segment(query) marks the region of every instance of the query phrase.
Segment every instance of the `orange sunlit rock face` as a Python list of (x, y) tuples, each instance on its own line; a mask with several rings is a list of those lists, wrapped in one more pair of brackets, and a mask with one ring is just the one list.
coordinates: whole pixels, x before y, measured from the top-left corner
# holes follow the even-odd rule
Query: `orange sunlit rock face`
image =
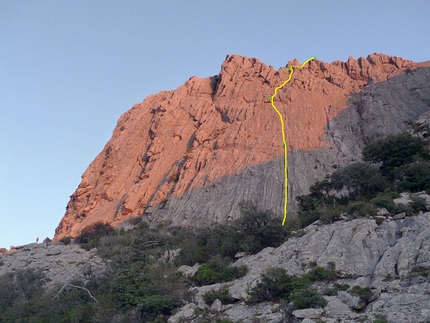
[[(55, 241), (65, 236), (76, 236), (83, 228), (97, 221), (108, 222), (115, 226), (129, 218), (139, 216), (163, 205), (170, 198), (180, 199), (183, 194), (209, 185), (216, 179), (235, 175), (250, 166), (268, 162), (283, 155), (279, 117), (272, 109), (269, 96), (273, 94), (273, 89), (289, 77), (284, 67), (277, 70), (255, 59), (229, 54), (223, 63), (219, 75), (208, 78), (193, 77), (175, 90), (162, 92), (149, 96), (120, 117), (111, 139), (83, 174), (81, 183), (71, 197), (65, 214), (56, 230)], [(302, 69), (296, 69), (293, 78), (276, 96), (275, 104), (285, 117), (286, 135), (289, 149), (311, 150), (327, 146), (323, 139), (328, 122), (346, 108), (348, 95), (359, 91), (370, 82), (380, 82), (420, 65), (407, 60), (380, 54), (372, 54), (365, 58), (354, 59), (350, 57), (347, 62), (336, 61), (330, 64), (317, 60), (311, 61)]]

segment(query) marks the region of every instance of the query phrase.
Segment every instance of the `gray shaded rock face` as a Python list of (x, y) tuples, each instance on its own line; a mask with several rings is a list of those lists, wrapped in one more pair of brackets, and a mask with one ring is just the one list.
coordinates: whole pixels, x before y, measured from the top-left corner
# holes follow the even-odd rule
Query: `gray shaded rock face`
[[(430, 110), (430, 68), (424, 67), (392, 78), (387, 81), (369, 85), (356, 94), (350, 96), (348, 100), (348, 108), (344, 110), (327, 124), (325, 134), (321, 140), (327, 143), (327, 147), (310, 150), (290, 150), (289, 155), (289, 194), (290, 210), (294, 210), (297, 196), (307, 194), (310, 186), (338, 168), (361, 159), (361, 151), (366, 144), (389, 135), (405, 131), (425, 113)], [(282, 215), (283, 195), (283, 159), (279, 158), (268, 162), (248, 167), (236, 175), (216, 180), (209, 185), (186, 193), (180, 198), (171, 197), (167, 203), (161, 208), (154, 210), (147, 220), (154, 223), (161, 221), (168, 223), (172, 226), (207, 226), (216, 222), (225, 223), (240, 216), (238, 203), (243, 200), (252, 200), (260, 209), (271, 209), (277, 214)]]
[(328, 148), (319, 149), (308, 151), (295, 150), (291, 152), (289, 158), (291, 194), (291, 202), (294, 203), (296, 196), (307, 194), (310, 186), (317, 180), (323, 179), (326, 175), (332, 173), (337, 167), (361, 160), (361, 151), (365, 145), (386, 136), (408, 130), (412, 124), (416, 122), (422, 114), (430, 110), (430, 68), (422, 68), (391, 78), (387, 81), (369, 85), (358, 93), (348, 98), (348, 107), (327, 124), (324, 140), (329, 144)]
[(100, 257), (96, 254), (95, 250), (86, 251), (76, 244), (65, 245), (61, 243), (46, 243), (38, 244), (34, 243), (24, 246), (19, 250), (1, 256), (0, 276), (15, 269), (16, 270), (30, 268), (40, 268), (51, 280), (50, 285), (58, 283), (64, 284), (73, 280), (81, 280), (86, 281), (89, 275), (95, 275), (102, 274), (106, 267), (106, 265)]
[[(398, 220), (387, 219), (379, 225), (372, 219), (358, 219), (350, 221), (340, 221), (327, 226), (314, 224), (305, 228), (306, 233), (302, 237), (290, 239), (278, 248), (267, 248), (255, 255), (244, 257), (235, 262), (235, 266), (247, 265), (248, 271), (246, 276), (231, 283), (223, 284), (228, 288), (231, 296), (239, 300), (245, 300), (250, 288), (257, 284), (262, 273), (270, 267), (282, 267), (291, 275), (303, 276), (311, 267), (311, 263), (324, 267), (332, 261), (335, 265), (339, 284), (346, 284), (350, 286), (346, 291), (339, 291), (335, 296), (324, 296), (328, 302), (327, 306), (318, 312), (323, 322), (353, 322), (361, 317), (366, 322), (372, 322), (376, 315), (386, 316), (387, 321), (395, 323), (428, 322), (430, 318), (430, 281), (430, 212), (419, 215)], [(222, 314), (233, 321), (251, 319), (258, 311), (252, 306), (243, 303), (234, 305)], [(370, 288), (372, 295), (365, 301), (351, 291), (354, 286), (362, 288)], [(221, 289), (221, 284), (195, 288), (196, 299), (211, 289)], [(322, 282), (314, 286), (322, 293), (334, 283)], [(266, 305), (266, 315), (276, 315), (269, 322), (283, 322), (280, 317), (271, 312), (270, 306)], [(304, 317), (302, 312), (297, 312), (297, 319)]]

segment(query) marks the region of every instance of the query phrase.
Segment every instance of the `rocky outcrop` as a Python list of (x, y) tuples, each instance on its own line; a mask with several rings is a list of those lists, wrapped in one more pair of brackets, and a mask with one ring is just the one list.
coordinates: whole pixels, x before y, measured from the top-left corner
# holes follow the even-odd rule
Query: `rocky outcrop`
[(0, 261), (0, 276), (11, 271), (30, 268), (41, 269), (51, 281), (52, 286), (59, 283), (63, 284), (75, 280), (80, 280), (86, 282), (90, 275), (102, 275), (107, 267), (106, 263), (98, 256), (95, 249), (88, 251), (84, 250), (77, 244), (64, 245), (63, 243), (46, 243), (38, 244), (34, 243), (23, 246), (19, 249), (1, 256)]
[[(275, 88), (289, 76), (283, 67), (277, 70), (257, 60), (230, 54), (224, 62), (218, 75), (208, 78), (191, 77), (184, 85), (173, 91), (164, 91), (148, 97), (121, 116), (110, 140), (84, 173), (79, 187), (71, 196), (66, 213), (57, 228), (55, 239), (70, 235), (75, 236), (85, 227), (97, 221), (102, 221), (117, 225), (130, 217), (143, 216), (149, 223), (166, 222), (172, 226), (202, 226), (217, 222), (223, 223), (240, 216), (236, 205), (242, 200), (252, 200), (262, 209), (272, 209), (281, 215), (283, 195), (282, 152), (279, 119), (270, 104), (269, 97)], [(329, 64), (318, 60), (312, 61), (302, 69), (296, 69), (293, 79), (276, 97), (276, 104), (285, 116), (287, 141), (290, 151), (289, 161), (290, 175), (290, 201), (294, 202), (294, 197), (304, 193), (315, 180), (321, 178), (338, 166), (358, 159), (364, 143), (383, 135), (406, 129), (406, 123), (410, 123), (430, 107), (430, 81), (429, 62), (419, 64), (406, 60), (381, 54), (372, 54), (367, 57)]]
[[(323, 296), (329, 303), (322, 309), (309, 309), (292, 312), (291, 322), (305, 322), (304, 320), (320, 319), (325, 322), (361, 322), (371, 322), (379, 316), (392, 323), (428, 322), (430, 318), (430, 273), (430, 212), (420, 215), (399, 220), (393, 220), (389, 217), (378, 225), (374, 219), (358, 219), (350, 221), (342, 221), (329, 225), (314, 224), (305, 228), (305, 233), (302, 237), (292, 238), (277, 248), (267, 248), (255, 255), (244, 257), (235, 262), (235, 266), (247, 265), (248, 271), (246, 276), (233, 282), (193, 288), (195, 303), (201, 303), (203, 294), (213, 289), (228, 288), (231, 296), (240, 302), (222, 307), (222, 312), (217, 315), (235, 321), (251, 322), (253, 318), (266, 322), (284, 322), (285, 318), (279, 308), (279, 304), (269, 303), (260, 303), (254, 306), (246, 303), (249, 291), (259, 280), (261, 274), (270, 267), (281, 267), (286, 269), (288, 274), (301, 276), (311, 269), (311, 263), (324, 267), (331, 262), (335, 263), (338, 279), (332, 282), (318, 282), (313, 285), (323, 294), (332, 289), (335, 283), (350, 286), (346, 291), (331, 292), (329, 296)], [(371, 297), (365, 301), (351, 292), (354, 286), (371, 289)]]
[[(430, 212), (418, 215), (399, 219), (388, 214), (367, 218), (341, 221), (328, 225), (323, 225), (317, 222), (307, 227), (277, 248), (267, 248), (256, 254), (242, 257), (232, 265), (237, 266), (247, 265), (248, 271), (244, 277), (230, 282), (198, 287), (190, 287), (186, 303), (167, 320), (171, 323), (209, 321), (225, 318), (235, 322), (267, 322), (276, 323), (285, 322), (298, 323), (327, 322), (334, 323), (373, 322), (378, 318), (383, 318), (389, 323), (424, 323), (430, 320), (430, 260)], [(11, 253), (0, 256), (0, 275), (17, 269), (34, 268), (41, 268), (51, 280), (50, 285), (70, 283), (74, 280), (87, 280), (95, 275), (104, 275), (109, 265), (97, 256), (95, 250), (85, 251), (75, 244), (65, 245), (60, 243), (28, 244)], [(254, 304), (249, 302), (250, 289), (258, 283), (262, 273), (270, 267), (280, 267), (285, 269), (288, 274), (302, 276), (316, 265), (327, 268), (329, 263), (334, 263), (336, 271), (336, 279), (332, 281), (317, 281), (313, 285), (324, 297), (328, 304), (323, 308), (310, 308), (286, 312), (284, 303), (264, 302)], [(208, 305), (204, 302), (203, 295), (207, 292), (226, 288), (236, 302), (232, 304), (223, 304), (219, 299)], [(370, 289), (370, 295), (364, 299), (352, 292), (357, 287)], [(181, 266), (179, 270), (191, 276), (197, 269), (198, 265), (191, 267)], [(407, 203), (410, 197), (403, 193), (397, 203)], [(428, 195), (420, 193), (421, 199), (428, 199)], [(337, 286), (347, 286), (341, 290), (336, 290)]]

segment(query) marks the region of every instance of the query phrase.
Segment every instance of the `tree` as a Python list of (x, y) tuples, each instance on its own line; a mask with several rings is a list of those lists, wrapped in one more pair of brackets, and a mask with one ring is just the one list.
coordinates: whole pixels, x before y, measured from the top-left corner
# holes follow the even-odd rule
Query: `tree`
[(0, 313), (5, 313), (7, 309), (13, 306), (14, 304), (15, 300), (19, 298), (19, 294), (14, 283), (14, 277), (13, 273), (7, 273), (7, 274), (0, 276)]
[(298, 309), (315, 308), (322, 308), (327, 305), (327, 301), (320, 295), (316, 289), (308, 287), (296, 290), (290, 296), (289, 300), (293, 302), (294, 308)]
[(250, 294), (253, 301), (277, 301), (281, 299), (288, 299), (292, 293), (296, 290), (308, 287), (309, 283), (299, 277), (288, 275), (285, 269), (280, 267), (276, 267), (272, 268), (268, 268), (265, 273), (262, 274), (260, 282), (254, 287), (251, 289)]
[(376, 141), (366, 146), (362, 151), (364, 161), (380, 164), (380, 168), (383, 175), (393, 178), (393, 172), (397, 167), (417, 161), (422, 160), (429, 160), (429, 154), (425, 147), (423, 139), (415, 137), (405, 132), (398, 134), (389, 136), (385, 138)]
[(280, 220), (276, 219), (272, 211), (268, 210), (260, 210), (251, 202), (248, 201), (239, 203), (240, 210), (242, 216), (232, 225), (238, 232), (242, 234), (244, 243), (247, 247), (247, 251), (255, 253), (266, 247), (278, 247), (281, 243), (285, 241), (288, 233), (285, 227), (279, 225)]
[(346, 191), (346, 197), (351, 199), (359, 196), (363, 196), (367, 198), (375, 196), (378, 193), (384, 191), (384, 189), (388, 187), (388, 183), (379, 171), (377, 167), (369, 164), (368, 163), (358, 162), (337, 170), (331, 175), (330, 182), (333, 189), (339, 193)]
[[(378, 170), (378, 167), (362, 162), (358, 162), (339, 169), (325, 179), (317, 182), (310, 187), (310, 194), (297, 197), (300, 207), (301, 212), (308, 213), (323, 208), (331, 207), (339, 203), (345, 204), (347, 200), (360, 198), (361, 197), (370, 198), (375, 196), (380, 192), (384, 191), (389, 185), (387, 181)], [(309, 221), (316, 220), (312, 216)], [(321, 216), (316, 214), (315, 217)]]
[[(25, 269), (19, 269), (14, 272), (10, 272), (0, 277), (0, 322), (26, 322), (29, 317), (41, 315), (46, 311), (46, 306), (41, 301), (45, 292), (44, 286), (49, 280), (41, 269), (29, 268)], [(38, 311), (34, 308), (38, 307)]]
[(110, 224), (101, 222), (97, 222), (83, 229), (80, 235), (76, 237), (76, 240), (84, 249), (89, 250), (98, 246), (100, 238), (104, 236), (113, 235), (116, 231)]
[(416, 162), (411, 164), (400, 166), (396, 171), (396, 176), (397, 180), (398, 180), (396, 184), (398, 191), (404, 191), (417, 192), (430, 189), (430, 162)]
[(29, 268), (25, 269), (16, 271), (15, 285), (20, 294), (23, 296), (25, 302), (37, 291), (43, 287), (49, 280), (41, 269)]

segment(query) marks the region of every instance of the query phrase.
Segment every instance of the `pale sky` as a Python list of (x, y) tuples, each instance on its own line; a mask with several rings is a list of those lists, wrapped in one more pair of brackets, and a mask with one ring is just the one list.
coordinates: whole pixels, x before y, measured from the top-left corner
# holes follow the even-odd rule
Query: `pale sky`
[(324, 61), (347, 60), (350, 55), (356, 58), (377, 52), (418, 61), (430, 60), (430, 0), (296, 0), (292, 1), (282, 0), (156, 0), (62, 0), (42, 1), (0, 0), (0, 248), (34, 242), (36, 238), (53, 237), (55, 228), (64, 214), (69, 197), (79, 185), (82, 174), (110, 138), (119, 116), (150, 94), (177, 88), (192, 76), (207, 77), (218, 74), (226, 54), (237, 54), (257, 58), (277, 69), (296, 57), (302, 62), (313, 55)]

